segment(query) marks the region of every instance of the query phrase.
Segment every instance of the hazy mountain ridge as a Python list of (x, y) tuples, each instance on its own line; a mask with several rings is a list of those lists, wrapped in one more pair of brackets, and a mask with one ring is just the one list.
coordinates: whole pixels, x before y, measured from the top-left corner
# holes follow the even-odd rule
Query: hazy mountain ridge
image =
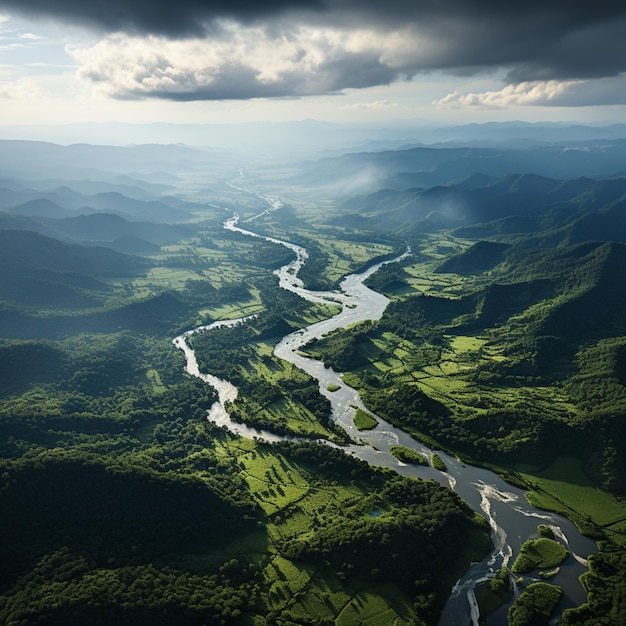
[(52, 217), (59, 218), (98, 212), (114, 212), (132, 219), (139, 219), (160, 222), (180, 222), (187, 221), (190, 215), (179, 207), (184, 207), (184, 202), (179, 202), (178, 207), (155, 200), (137, 200), (123, 195), (116, 191), (103, 192), (92, 195), (84, 196), (64, 186), (53, 191), (45, 192), (33, 190), (22, 190), (18, 192), (9, 191), (0, 189), (0, 208), (14, 214), (35, 217)]
[[(24, 313), (40, 319), (47, 309), (68, 311), (101, 307), (111, 292), (111, 288), (105, 282), (107, 278), (120, 276), (131, 277), (147, 269), (147, 264), (137, 257), (121, 254), (105, 247), (87, 247), (71, 244), (30, 231), (0, 230), (0, 295), (2, 315), (6, 324), (4, 328), (5, 336), (14, 336), (20, 327), (20, 319)], [(25, 327), (21, 330), (29, 336), (35, 336), (28, 329), (28, 319), (21, 319)]]
[(544, 177), (562, 179), (585, 177), (596, 178), (624, 174), (626, 158), (626, 139), (566, 145), (535, 145), (522, 149), (469, 147), (423, 147), (375, 152), (353, 153), (299, 164), (298, 171), (286, 182), (292, 186), (325, 193), (335, 198), (346, 198), (361, 193), (370, 193), (384, 187), (398, 191), (454, 184), (477, 174), (498, 178), (511, 174), (534, 174)]
[(182, 225), (160, 224), (136, 221), (130, 222), (117, 214), (109, 213), (97, 213), (89, 215), (81, 215), (47, 223), (65, 236), (71, 237), (79, 241), (113, 241), (122, 237), (134, 237), (144, 239), (156, 243), (171, 243), (191, 234), (191, 230)]
[(467, 188), (463, 184), (402, 191), (382, 190), (369, 195), (356, 197), (342, 203), (346, 215), (333, 218), (334, 224), (351, 223), (356, 219), (364, 227), (391, 229), (403, 227), (430, 232), (443, 228), (455, 228), (459, 236), (482, 238), (504, 234), (530, 233), (555, 229), (595, 211), (599, 220), (609, 221), (619, 213), (619, 204), (626, 193), (626, 178), (592, 180), (588, 178), (579, 178), (571, 180), (553, 179), (532, 174), (511, 174), (484, 185)]
[(129, 221), (117, 214), (109, 213), (96, 213), (71, 217), (56, 218), (18, 216), (8, 213), (0, 213), (0, 229), (31, 231), (70, 243), (77, 243), (88, 246), (104, 246), (126, 254), (147, 255), (159, 253), (161, 245), (175, 242), (191, 233), (190, 229), (181, 224), (170, 224), (134, 221)]
[(253, 122), (226, 124), (149, 123), (145, 124), (104, 123), (98, 124), (74, 123), (59, 128), (42, 126), (16, 128), (9, 126), (0, 127), (3, 137), (26, 140), (30, 139), (61, 143), (85, 141), (86, 136), (92, 144), (114, 144), (121, 146), (132, 144), (178, 144), (182, 142), (190, 146), (207, 146), (226, 152), (229, 157), (239, 150), (266, 154), (269, 146), (292, 159), (294, 154), (309, 153), (371, 151), (394, 149), (404, 146), (428, 145), (519, 146), (596, 141), (626, 138), (626, 124), (612, 123), (591, 125), (572, 122), (541, 122), (533, 123), (520, 121), (475, 123), (443, 127), (423, 124), (414, 120), (370, 123), (334, 123), (308, 119), (299, 121), (275, 122)]
[(122, 146), (83, 144), (73, 144), (66, 146), (47, 142), (12, 140), (2, 139), (0, 143), (0, 172), (10, 173), (12, 177), (19, 176), (41, 180), (47, 178), (75, 178), (80, 179), (106, 176), (103, 180), (111, 180), (120, 175), (130, 176), (134, 173), (140, 173), (142, 177), (152, 178), (162, 172), (166, 173), (152, 182), (169, 182), (177, 172), (190, 172), (209, 167), (222, 169), (225, 157), (224, 153), (178, 145), (145, 144), (134, 146)]

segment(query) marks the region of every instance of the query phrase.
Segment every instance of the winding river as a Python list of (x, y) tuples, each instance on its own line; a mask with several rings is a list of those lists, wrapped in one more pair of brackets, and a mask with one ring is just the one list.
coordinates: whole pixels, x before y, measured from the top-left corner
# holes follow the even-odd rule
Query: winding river
[[(564, 596), (560, 610), (586, 602), (586, 595), (577, 578), (586, 570), (586, 556), (596, 551), (595, 543), (579, 533), (573, 523), (561, 516), (536, 509), (528, 504), (521, 489), (512, 486), (490, 471), (465, 464), (451, 456), (438, 452), (448, 468), (444, 473), (429, 467), (401, 463), (388, 452), (393, 445), (406, 446), (430, 458), (434, 452), (401, 430), (392, 426), (377, 416), (378, 426), (371, 431), (358, 431), (352, 422), (357, 407), (366, 410), (358, 393), (342, 381), (342, 377), (319, 361), (308, 358), (299, 353), (299, 349), (310, 341), (331, 331), (359, 321), (380, 319), (389, 301), (386, 297), (366, 287), (363, 282), (384, 264), (397, 261), (409, 254), (372, 266), (363, 272), (347, 276), (340, 285), (340, 291), (312, 291), (305, 289), (297, 274), (308, 255), (305, 249), (294, 244), (258, 234), (239, 226), (239, 218), (236, 213), (224, 223), (224, 228), (287, 247), (295, 253), (295, 260), (275, 271), (282, 288), (289, 290), (310, 301), (343, 306), (341, 312), (332, 317), (285, 336), (275, 347), (275, 355), (292, 363), (318, 380), (320, 393), (330, 400), (333, 420), (338, 422), (356, 443), (343, 448), (349, 453), (374, 465), (392, 468), (400, 474), (435, 480), (455, 490), (473, 510), (481, 512), (488, 520), (492, 528), (493, 552), (482, 561), (469, 564), (468, 570), (453, 588), (440, 619), (439, 626), (478, 625), (479, 613), (474, 591), (476, 584), (494, 576), (500, 567), (509, 565), (524, 541), (535, 534), (538, 522), (548, 524), (571, 554), (551, 581), (563, 588)], [(185, 352), (187, 372), (200, 378), (215, 388), (219, 398), (209, 411), (207, 419), (241, 436), (275, 442), (286, 438), (274, 433), (258, 430), (232, 421), (225, 407), (236, 398), (237, 389), (230, 383), (200, 371), (193, 351), (186, 338), (197, 332), (208, 332), (217, 327), (245, 323), (250, 317), (217, 322), (188, 331), (173, 340), (174, 345)], [(507, 605), (489, 616), (488, 626), (506, 626)], [(270, 206), (263, 214), (281, 208), (280, 200), (255, 194)], [(328, 385), (339, 388), (335, 392), (328, 391)]]

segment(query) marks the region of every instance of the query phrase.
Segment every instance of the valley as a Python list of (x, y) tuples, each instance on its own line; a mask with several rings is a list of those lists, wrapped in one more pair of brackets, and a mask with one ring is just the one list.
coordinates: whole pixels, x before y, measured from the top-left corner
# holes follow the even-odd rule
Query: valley
[[(622, 178), (565, 181), (522, 174), (458, 183), (374, 199), (308, 195), (303, 179), (285, 178), (279, 166), (271, 177), (266, 166), (246, 170), (243, 179), (229, 166), (206, 187), (199, 171), (181, 173), (176, 195), (140, 200), (176, 211), (147, 222), (139, 200), (114, 205), (135, 214), (50, 215), (33, 205), (15, 210), (7, 199), (0, 221), (2, 243), (1, 320), (2, 558), (0, 612), (5, 623), (77, 621), (130, 623), (301, 624), (437, 624), (452, 587), (472, 563), (490, 552), (489, 527), (477, 502), (468, 505), (448, 488), (451, 477), (494, 470), (516, 487), (499, 482), (500, 493), (528, 494), (530, 504), (563, 514), (597, 543), (578, 603), (561, 606), (563, 624), (619, 623), (626, 557), (622, 419), (624, 408), (624, 250), (620, 210), (625, 192)], [(323, 384), (275, 351), (282, 338), (338, 314), (342, 297), (304, 301), (297, 292), (336, 292), (343, 277), (401, 255), (408, 247), (412, 253), (371, 273), (366, 284), (390, 301), (378, 316), (308, 338), (293, 352), (344, 374)], [(332, 408), (344, 385), (361, 395), (365, 409), (412, 436), (398, 442), (410, 451), (416, 441), (437, 451), (442, 470), (390, 456), (381, 469), (316, 440), (342, 445), (366, 440), (384, 452), (384, 425), (357, 431)], [(227, 408), (234, 421), (298, 440), (273, 443), (237, 436), (205, 419), (217, 396), (212, 387), (184, 373), (185, 356), (171, 345), (172, 338), (199, 326), (245, 316), (245, 324), (189, 335), (201, 371), (234, 383), (239, 394)], [(281, 288), (274, 273), (298, 259), (299, 252), (276, 244), (272, 238), (306, 249), (294, 293)], [(503, 578), (493, 577), (477, 595), (485, 616)], [(482, 207), (471, 220), (448, 208), (462, 196), (466, 206)], [(222, 227), (234, 210), (240, 215), (239, 226), (271, 240)], [(502, 582), (504, 606), (487, 623), (506, 623), (508, 582)], [(540, 521), (529, 520), (516, 552)], [(263, 197), (282, 195), (268, 212)], [(534, 589), (520, 606), (527, 611)]]

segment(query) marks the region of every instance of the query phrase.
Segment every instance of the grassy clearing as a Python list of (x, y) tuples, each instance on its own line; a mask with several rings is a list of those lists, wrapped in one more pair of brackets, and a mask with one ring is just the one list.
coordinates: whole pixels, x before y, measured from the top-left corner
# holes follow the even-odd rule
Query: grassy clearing
[(379, 256), (388, 254), (393, 250), (390, 246), (374, 242), (362, 242), (348, 241), (337, 238), (337, 233), (333, 233), (333, 237), (326, 237), (316, 232), (315, 237), (316, 241), (328, 258), (328, 262), (323, 271), (324, 278), (334, 283), (338, 281), (344, 276), (353, 272), (358, 268)]
[[(323, 482), (282, 455), (272, 447), (249, 440), (227, 438), (219, 443), (217, 449), (219, 458), (225, 462), (237, 464), (251, 492), (268, 518), (265, 532), (254, 533), (225, 548), (234, 553), (244, 550), (249, 554), (256, 554), (263, 579), (259, 601), (267, 612), (288, 613), (293, 623), (304, 623), (313, 617), (330, 620), (337, 624), (363, 624), (407, 626), (417, 621), (410, 600), (392, 584), (375, 585), (355, 578), (348, 582), (336, 571), (321, 564), (315, 567), (290, 560), (281, 555), (280, 546), (283, 542), (291, 543), (312, 533), (320, 517), (339, 513), (365, 496), (367, 487), (352, 483)], [(198, 565), (207, 567), (215, 555), (197, 555)]]
[(125, 288), (132, 291), (134, 297), (145, 297), (165, 289), (182, 290), (188, 281), (205, 281), (218, 288), (231, 284), (239, 284), (251, 275), (251, 270), (237, 263), (243, 252), (250, 250), (253, 244), (220, 240), (213, 240), (214, 247), (201, 246), (198, 240), (189, 240), (176, 245), (162, 246), (161, 254), (151, 257), (157, 265), (149, 270), (145, 275), (124, 284)]
[(586, 475), (581, 461), (573, 457), (565, 456), (559, 458), (547, 468), (540, 470), (517, 464), (516, 469), (532, 490), (526, 495), (529, 502), (535, 506), (564, 513), (570, 517), (580, 526), (585, 527), (589, 525), (605, 528), (616, 541), (626, 545), (626, 537), (616, 532), (621, 522), (626, 519), (626, 503), (596, 487)]
[[(273, 390), (272, 401), (260, 403), (253, 398), (249, 399), (242, 392), (233, 405), (231, 412), (234, 418), (258, 427), (299, 436), (337, 440), (338, 433), (334, 432), (327, 422), (322, 423), (320, 413), (313, 413), (315, 407), (307, 408), (307, 397), (310, 403), (312, 397), (317, 398), (319, 393), (316, 382), (306, 374), (288, 362), (277, 358), (273, 354), (274, 343), (265, 341), (259, 341), (248, 344), (247, 349), (248, 360), (240, 370), (247, 383), (252, 387), (269, 384)], [(306, 397), (298, 396), (302, 389), (308, 390)]]
[(435, 263), (430, 262), (414, 264), (403, 268), (406, 278), (403, 279), (415, 293), (421, 293), (427, 295), (444, 295), (453, 297), (462, 294), (466, 289), (467, 283), (467, 279), (451, 274), (438, 274), (433, 271), (439, 262), (440, 257)]
[[(349, 584), (340, 584), (334, 573), (329, 571), (323, 571), (321, 575), (313, 575), (301, 589), (296, 597), (292, 597), (289, 607), (293, 623), (306, 623), (313, 616), (332, 616), (334, 625), (350, 626), (354, 624), (366, 624), (374, 626), (408, 626), (415, 623), (415, 615), (410, 607), (410, 600), (390, 585), (382, 585), (375, 587), (362, 587), (355, 583)], [(281, 602), (281, 594), (286, 600), (286, 593), (292, 587), (284, 582), (276, 586), (275, 603)]]
[(484, 385), (477, 384), (473, 377), (478, 367), (503, 358), (496, 349), (488, 345), (486, 337), (469, 335), (446, 335), (447, 349), (424, 351), (423, 344), (413, 343), (390, 332), (383, 332), (372, 339), (370, 344), (359, 345), (359, 349), (371, 362), (367, 365), (359, 368), (359, 372), (370, 372), (380, 375), (392, 376), (395, 381), (410, 384), (416, 381), (423, 392), (453, 409), (460, 415), (478, 415), (489, 409), (517, 409), (524, 406), (531, 410), (551, 415), (558, 419), (566, 419), (576, 414), (576, 408), (562, 389), (551, 386), (529, 385), (506, 386)]
[(369, 413), (361, 409), (356, 409), (356, 413), (353, 419), (356, 427), (359, 431), (369, 430), (373, 429), (378, 425), (378, 421)]
[(429, 465), (428, 459), (423, 455), (410, 448), (403, 446), (394, 446), (390, 448), (390, 452), (395, 458), (404, 463), (410, 463), (422, 465)]
[(540, 569), (553, 568), (559, 566), (567, 557), (569, 553), (562, 545), (551, 539), (545, 537), (535, 540), (528, 540), (522, 546), (520, 552), (511, 568), (514, 573), (518, 574), (531, 572), (536, 569)]
[(254, 495), (262, 509), (269, 515), (273, 514), (299, 500), (309, 492), (309, 485), (299, 472), (295, 471), (294, 467), (282, 458), (270, 455), (261, 451), (257, 452), (253, 451), (243, 458), (239, 463), (251, 491)]
[(152, 442), (154, 430), (158, 424), (162, 423), (162, 419), (157, 419), (155, 420), (147, 420), (143, 422), (135, 429), (134, 433), (134, 437), (142, 443), (148, 443)]
[(154, 369), (149, 369), (146, 374), (148, 381), (152, 387), (152, 391), (157, 394), (163, 394), (166, 390), (166, 389), (162, 382), (158, 371)]
[(188, 280), (197, 280), (201, 277), (196, 271), (184, 268), (157, 267), (150, 270), (147, 275), (145, 281), (150, 285), (169, 288), (178, 290), (183, 288), (185, 284)]
[(393, 607), (394, 603), (377, 593), (373, 593), (369, 591), (363, 591), (354, 595), (341, 611), (336, 620), (336, 626), (351, 626), (355, 624), (367, 624), (373, 626), (387, 626), (390, 624), (398, 624), (396, 625), (411, 623), (400, 619), (396, 611)]
[(514, 387), (506, 386), (479, 386), (467, 376), (473, 374), (478, 366), (502, 358), (498, 351), (486, 345), (486, 338), (479, 336), (457, 335), (447, 337), (450, 349), (443, 352), (440, 360), (435, 364), (426, 366), (417, 371), (412, 372), (412, 378), (418, 380), (425, 393), (443, 401), (449, 406), (459, 408), (461, 413), (467, 408), (480, 412), (487, 407), (505, 409), (523, 406), (556, 416), (567, 417), (576, 414), (576, 408), (562, 390), (554, 387), (537, 385), (531, 386), (518, 385)]
[(305, 311), (298, 311), (299, 318), (286, 316), (286, 320), (298, 326), (302, 326), (309, 325), (328, 318), (339, 313), (342, 307), (337, 306), (329, 306), (322, 304), (310, 304)]
[(431, 461), (433, 468), (443, 472), (447, 471), (447, 467), (445, 463), (437, 453), (433, 453)]
[(316, 416), (304, 407), (290, 398), (286, 397), (264, 409), (263, 410), (270, 421), (274, 423), (284, 423), (288, 431), (302, 436), (314, 438), (321, 437), (328, 438), (332, 438), (332, 433), (320, 423)]
[(232, 302), (221, 304), (217, 306), (204, 308), (199, 312), (203, 319), (224, 320), (245, 317), (259, 313), (264, 310), (264, 306), (258, 296), (249, 300)]

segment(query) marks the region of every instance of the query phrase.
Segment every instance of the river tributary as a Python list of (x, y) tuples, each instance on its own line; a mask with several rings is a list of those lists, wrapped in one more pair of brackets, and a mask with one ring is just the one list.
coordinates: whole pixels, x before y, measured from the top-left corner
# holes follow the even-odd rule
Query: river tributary
[[(296, 254), (295, 260), (275, 271), (281, 287), (291, 291), (308, 300), (342, 306), (341, 313), (285, 336), (275, 347), (275, 355), (292, 363), (318, 380), (320, 393), (329, 399), (332, 409), (332, 418), (339, 423), (356, 443), (345, 447), (345, 451), (373, 465), (392, 468), (400, 474), (438, 481), (452, 488), (473, 509), (482, 513), (488, 520), (492, 528), (493, 552), (480, 562), (468, 563), (468, 570), (453, 588), (440, 619), (439, 626), (454, 626), (477, 625), (479, 615), (474, 591), (476, 584), (491, 577), (503, 566), (509, 565), (525, 540), (535, 535), (538, 523), (552, 525), (555, 534), (572, 553), (551, 582), (563, 588), (564, 596), (560, 610), (582, 604), (587, 598), (577, 578), (586, 570), (586, 556), (596, 551), (595, 542), (581, 535), (573, 523), (561, 516), (536, 509), (528, 504), (521, 489), (512, 486), (490, 471), (462, 463), (456, 458), (438, 451), (448, 469), (444, 473), (431, 467), (401, 463), (388, 452), (393, 445), (406, 446), (430, 458), (434, 452), (376, 415), (378, 426), (370, 431), (358, 431), (352, 422), (357, 407), (366, 410), (357, 391), (344, 383), (340, 374), (324, 366), (322, 362), (302, 355), (298, 350), (311, 340), (355, 322), (380, 319), (389, 301), (386, 297), (366, 287), (363, 282), (384, 263), (398, 261), (401, 257), (372, 266), (363, 272), (347, 276), (340, 285), (340, 291), (312, 291), (305, 289), (297, 274), (308, 255), (302, 247), (241, 228), (236, 214), (224, 223), (224, 228), (288, 247)], [(270, 432), (262, 431), (231, 421), (225, 406), (236, 398), (237, 390), (231, 383), (199, 371), (195, 355), (185, 339), (195, 332), (209, 332), (215, 327), (245, 323), (249, 317), (235, 320), (221, 321), (191, 330), (174, 339), (175, 346), (183, 350), (187, 360), (186, 371), (211, 385), (217, 390), (219, 398), (209, 412), (207, 419), (241, 436), (275, 442), (286, 438)], [(506, 606), (489, 616), (488, 626), (506, 626)], [(255, 194), (269, 204), (267, 212), (281, 207), (280, 200)]]

